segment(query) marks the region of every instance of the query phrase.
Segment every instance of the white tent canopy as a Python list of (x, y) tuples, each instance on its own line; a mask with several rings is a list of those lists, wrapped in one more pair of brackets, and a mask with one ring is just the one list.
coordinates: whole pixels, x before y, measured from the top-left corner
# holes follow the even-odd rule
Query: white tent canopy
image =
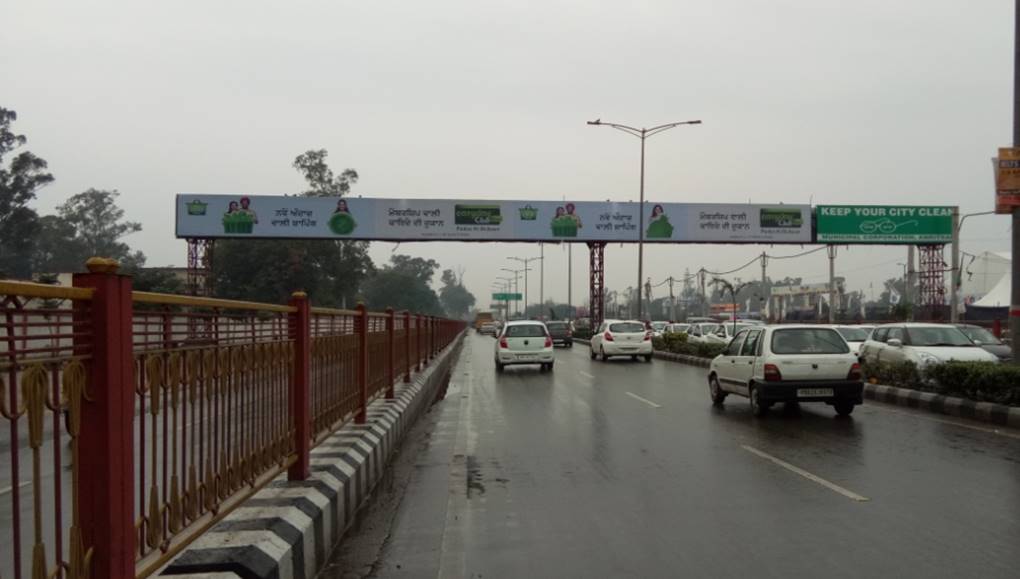
[(1009, 307), (1011, 298), (1011, 284), (1010, 275), (1003, 275), (997, 284), (982, 298), (971, 305), (973, 307)]

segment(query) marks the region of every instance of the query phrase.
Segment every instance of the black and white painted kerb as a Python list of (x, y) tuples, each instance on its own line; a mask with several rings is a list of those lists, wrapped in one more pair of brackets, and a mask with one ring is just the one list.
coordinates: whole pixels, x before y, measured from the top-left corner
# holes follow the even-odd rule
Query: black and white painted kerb
[(311, 579), (326, 562), (330, 552), (355, 519), (355, 515), (385, 471), (386, 464), (405, 433), (436, 396), (447, 380), (463, 337), (439, 354), (436, 361), (417, 375), (411, 384), (397, 384), (395, 400), (378, 399), (369, 406), (366, 425), (348, 424), (311, 450), (311, 476), (305, 481), (291, 482), (281, 475), (194, 542), (162, 571), (161, 575), (195, 579)]

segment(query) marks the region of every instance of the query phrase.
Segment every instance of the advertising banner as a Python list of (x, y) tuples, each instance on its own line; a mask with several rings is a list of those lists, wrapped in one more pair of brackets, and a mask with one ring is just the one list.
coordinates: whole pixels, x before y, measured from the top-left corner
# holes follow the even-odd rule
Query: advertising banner
[(826, 205), (817, 207), (817, 242), (822, 243), (930, 244), (947, 243), (952, 242), (952, 218), (954, 207), (946, 206), (875, 206)]
[(492, 293), (492, 300), (497, 301), (522, 301), (522, 293)]
[[(496, 241), (636, 242), (639, 238), (638, 204), (633, 202), (473, 201), (469, 200), (308, 197), (182, 194), (176, 198), (176, 236), (184, 238), (300, 238), (411, 241), (447, 240)], [(810, 207), (805, 205), (691, 204), (646, 202), (645, 241), (655, 242), (811, 243)]]
[(1020, 148), (1000, 148), (998, 157), (994, 160), (996, 188), (995, 209), (996, 213), (1005, 214), (1010, 214), (1015, 207), (1020, 207)]

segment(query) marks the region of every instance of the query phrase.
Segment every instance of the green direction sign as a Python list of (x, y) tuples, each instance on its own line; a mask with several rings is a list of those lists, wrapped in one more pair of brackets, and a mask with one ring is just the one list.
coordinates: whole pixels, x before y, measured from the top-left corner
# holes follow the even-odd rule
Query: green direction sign
[(952, 216), (955, 208), (950, 206), (893, 206), (871, 205), (821, 205), (816, 208), (817, 241), (835, 243), (918, 244), (931, 244), (950, 243), (952, 239)]
[(522, 298), (522, 293), (492, 293), (492, 301), (520, 301)]

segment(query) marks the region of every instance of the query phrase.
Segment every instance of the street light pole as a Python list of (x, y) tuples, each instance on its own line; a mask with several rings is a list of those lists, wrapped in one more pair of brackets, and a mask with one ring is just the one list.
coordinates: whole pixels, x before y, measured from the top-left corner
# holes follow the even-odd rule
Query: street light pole
[(600, 126), (608, 126), (627, 133), (640, 139), (641, 143), (640, 174), (639, 201), (639, 247), (637, 283), (638, 293), (636, 308), (637, 312), (636, 319), (642, 319), (642, 309), (643, 303), (640, 289), (642, 285), (643, 275), (643, 245), (645, 233), (644, 226), (645, 203), (644, 198), (645, 166), (645, 142), (647, 138), (664, 131), (683, 125), (697, 125), (703, 122), (699, 120), (684, 121), (664, 124), (649, 128), (637, 128), (620, 124), (604, 122), (598, 119), (594, 121), (588, 121), (587, 125)]
[(524, 294), (524, 319), (528, 319), (528, 276), (527, 272), (529, 271), (528, 265), (530, 262), (543, 260), (543, 257), (522, 258), (518, 257), (509, 257), (508, 259), (517, 261), (523, 263), (524, 267), (524, 279), (525, 283)]
[(996, 211), (989, 211), (972, 213), (961, 215), (958, 214), (958, 209), (954, 208), (953, 213), (951, 259), (951, 297), (950, 301), (951, 307), (951, 311), (950, 318), (952, 323), (959, 323), (959, 292), (962, 282), (961, 250), (960, 235), (963, 225), (967, 218), (971, 217), (987, 215), (994, 215)]

